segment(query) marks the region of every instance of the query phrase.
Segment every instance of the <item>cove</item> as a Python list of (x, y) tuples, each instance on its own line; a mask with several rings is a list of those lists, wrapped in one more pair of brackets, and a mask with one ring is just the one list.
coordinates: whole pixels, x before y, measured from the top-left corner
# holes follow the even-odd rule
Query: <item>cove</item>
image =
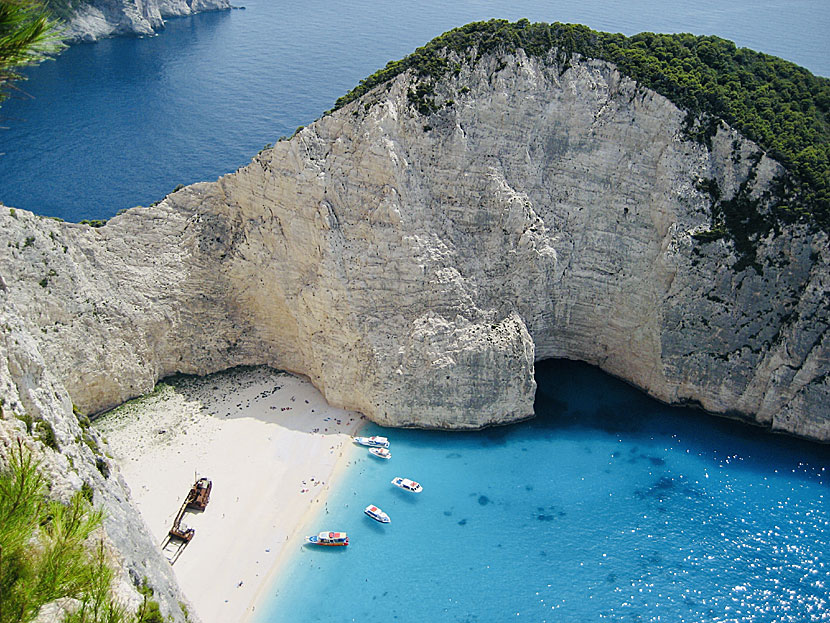
[[(542, 622), (623, 621), (690, 621), (819, 622), (828, 618), (827, 588), (830, 577), (830, 517), (826, 505), (830, 459), (826, 447), (779, 436), (737, 422), (711, 417), (695, 409), (669, 407), (585, 364), (551, 359), (537, 365), (537, 419), (520, 424), (468, 434), (370, 428), (365, 433), (388, 435), (393, 459), (382, 462), (361, 449), (338, 489), (305, 531), (346, 530), (352, 542), (348, 548), (299, 547), (255, 614), (257, 622), (310, 621), (362, 621), (374, 618), (403, 622), (438, 621), (491, 622), (517, 619)], [(425, 487), (422, 494), (405, 493), (389, 484), (394, 476), (412, 477)], [(376, 524), (361, 512), (372, 502), (392, 516), (390, 525)]]

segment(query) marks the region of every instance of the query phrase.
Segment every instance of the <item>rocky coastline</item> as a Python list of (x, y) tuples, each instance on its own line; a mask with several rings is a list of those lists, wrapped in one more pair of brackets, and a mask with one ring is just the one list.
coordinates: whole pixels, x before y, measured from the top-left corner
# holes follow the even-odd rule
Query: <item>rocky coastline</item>
[(711, 227), (711, 201), (700, 181), (714, 179), (726, 199), (740, 192), (763, 198), (782, 166), (723, 122), (707, 146), (684, 133), (686, 111), (622, 74), (609, 62), (580, 58), (530, 58), (521, 50), (458, 62), (458, 69), (433, 86), (438, 109), (425, 116), (411, 104), (422, 78), (408, 70), (261, 153), (235, 173), (173, 192), (153, 207), (134, 207), (100, 227), (61, 222), (5, 206), (0, 207), (0, 381), (4, 401), (1, 434), (6, 439), (25, 433), (24, 415), (51, 423), (62, 452), (53, 454), (54, 471), (67, 491), (90, 483), (114, 520), (106, 528), (131, 573), (151, 576), (167, 612), (176, 613), (180, 593), (145, 528), (122, 524), (130, 498), (117, 474), (105, 476), (106, 455), (84, 440), (80, 414), (94, 414), (150, 391), (158, 380), (177, 372), (202, 375), (241, 365), (263, 365), (306, 375), (332, 405), (356, 410), (382, 425), (471, 430), (533, 416), (534, 362), (555, 356), (586, 361), (628, 381), (666, 403), (687, 404), (818, 442), (830, 442), (830, 247), (826, 233), (801, 223), (777, 228), (759, 242), (753, 265), (743, 265), (728, 239), (704, 242), (695, 236)]
[(683, 137), (684, 112), (602, 61), (582, 60), (566, 69), (518, 54), (485, 58), (438, 85), (439, 97), (453, 103), (427, 119), (412, 108), (407, 95), (419, 78), (406, 73), (262, 153), (238, 172), (173, 193), (155, 207), (131, 209), (98, 229), (23, 214), (2, 214), (6, 243), (2, 247), (6, 298), (14, 302), (48, 363), (83, 412), (95, 413), (150, 390), (158, 379), (176, 372), (204, 374), (242, 364), (263, 364), (308, 375), (332, 403), (361, 412), (383, 425), (472, 429), (532, 415), (534, 361), (555, 356), (588, 361), (669, 403), (698, 404), (710, 412), (742, 417), (772, 429), (820, 441), (830, 440), (826, 292), (828, 275), (826, 234), (797, 225), (777, 231), (759, 244), (757, 265), (735, 270), (736, 253), (725, 240), (701, 244), (694, 235), (708, 228), (710, 199), (699, 186), (700, 179), (716, 179), (726, 197), (749, 180), (754, 194), (762, 195), (781, 166), (723, 123), (710, 148)]
[(104, 38), (121, 35), (147, 36), (152, 35), (164, 27), (164, 18), (185, 16), (208, 11), (227, 10), (231, 8), (230, 0), (89, 0), (77, 5), (62, 34), (64, 40), (71, 43), (95, 41)]

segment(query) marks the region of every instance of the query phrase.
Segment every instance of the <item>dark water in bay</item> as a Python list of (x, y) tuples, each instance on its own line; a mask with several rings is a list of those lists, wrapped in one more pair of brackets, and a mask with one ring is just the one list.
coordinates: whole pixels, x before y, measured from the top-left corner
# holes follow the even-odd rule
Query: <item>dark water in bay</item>
[(319, 117), (336, 99), (391, 59), (400, 58), (440, 33), (469, 21), (497, 18), (583, 23), (595, 29), (633, 34), (643, 31), (716, 34), (746, 46), (797, 62), (820, 75), (830, 76), (830, 4), (825, 0), (764, 1), (586, 0), (579, 2), (556, 0), (484, 0), (396, 2), (385, 0), (279, 2), (272, 0), (247, 0), (247, 9), (169, 20), (161, 36), (141, 39), (119, 38), (72, 47), (57, 59), (30, 70), (31, 79), (21, 86), (30, 97), (18, 96), (1, 107), (0, 154), (0, 202), (73, 221), (89, 218), (110, 218), (120, 209), (153, 203), (180, 184), (214, 179), (247, 163), (259, 149)]

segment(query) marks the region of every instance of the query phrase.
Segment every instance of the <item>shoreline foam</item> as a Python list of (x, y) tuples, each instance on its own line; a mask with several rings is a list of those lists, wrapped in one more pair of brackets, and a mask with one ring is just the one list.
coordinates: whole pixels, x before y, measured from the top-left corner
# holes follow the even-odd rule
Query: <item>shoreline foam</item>
[(360, 414), (329, 406), (309, 380), (266, 368), (240, 368), (202, 378), (184, 377), (161, 385), (151, 394), (122, 406), (96, 420), (95, 427), (103, 433), (129, 487), (135, 503), (154, 537), (161, 544), (195, 476), (211, 478), (214, 487), (205, 513), (185, 515), (185, 522), (197, 532), (172, 568), (195, 614), (205, 623), (231, 623), (250, 619), (268, 586), (272, 585), (298, 542), (301, 527), (308, 525), (325, 504), (332, 482), (341, 475), (348, 461), (351, 438), (365, 420)]

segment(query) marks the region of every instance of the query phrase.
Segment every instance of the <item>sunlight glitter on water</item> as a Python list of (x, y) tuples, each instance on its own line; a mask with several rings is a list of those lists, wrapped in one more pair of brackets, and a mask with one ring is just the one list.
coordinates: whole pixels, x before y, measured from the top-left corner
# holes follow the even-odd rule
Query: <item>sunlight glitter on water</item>
[[(826, 467), (830, 462), (824, 447), (775, 436), (689, 410), (668, 408), (582, 364), (543, 361), (537, 373), (539, 418), (519, 425), (471, 433), (383, 430), (393, 443), (393, 459), (381, 465), (367, 457), (350, 466), (346, 481), (329, 501), (326, 521), (348, 530), (353, 540), (348, 552), (335, 557), (306, 548), (296, 553), (291, 575), (272, 587), (271, 600), (260, 621), (288, 621), (300, 606), (307, 621), (338, 620), (344, 611), (359, 621), (379, 612), (392, 621), (504, 621), (507, 617), (538, 621), (782, 621), (828, 621), (825, 585), (830, 581), (827, 559), (830, 517), (823, 505)], [(399, 472), (420, 481), (426, 489), (418, 496), (399, 495), (387, 482)], [(356, 511), (369, 502), (379, 505), (394, 518), (390, 527), (367, 523)], [(336, 604), (308, 602), (307, 588), (327, 594), (337, 592)], [(409, 599), (405, 587), (417, 587), (421, 599)]]

